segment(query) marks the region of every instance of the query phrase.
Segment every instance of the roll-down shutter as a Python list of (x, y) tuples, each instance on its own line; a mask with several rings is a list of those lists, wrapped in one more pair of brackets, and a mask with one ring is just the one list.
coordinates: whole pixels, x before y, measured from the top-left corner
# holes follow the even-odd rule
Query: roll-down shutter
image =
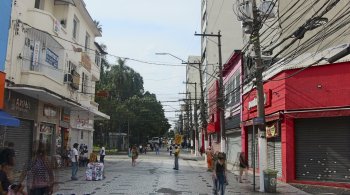
[(281, 141), (280, 136), (274, 138), (268, 139), (267, 143), (268, 159), (268, 167), (269, 169), (273, 169), (278, 171), (277, 176), (280, 177), (282, 176), (282, 169), (281, 146)]
[(5, 141), (14, 143), (15, 154), (16, 156), (15, 163), (15, 171), (20, 171), (22, 170), (24, 165), (28, 162), (31, 157), (31, 151), (33, 139), (33, 121), (27, 120), (20, 120), (20, 126), (18, 127), (6, 127)]
[[(248, 161), (249, 167), (253, 168), (253, 163), (252, 159), (253, 149), (252, 145), (253, 137), (253, 127), (251, 126), (249, 127), (248, 128)], [(258, 131), (256, 127), (255, 131), (256, 135), (255, 136), (255, 167), (258, 167), (258, 135), (257, 133)]]
[(331, 118), (299, 119), (296, 119), (295, 123), (296, 157), (296, 178), (300, 180), (331, 181), (346, 182), (350, 182), (350, 117), (333, 117)]

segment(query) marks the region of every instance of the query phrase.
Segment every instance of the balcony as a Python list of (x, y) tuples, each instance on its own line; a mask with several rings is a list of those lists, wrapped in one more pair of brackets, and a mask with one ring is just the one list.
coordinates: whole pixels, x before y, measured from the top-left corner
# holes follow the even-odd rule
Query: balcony
[(26, 17), (27, 21), (25, 22), (28, 23), (30, 25), (43, 31), (45, 31), (51, 34), (58, 34), (61, 32), (62, 32), (66, 33), (64, 28), (62, 28), (62, 27), (59, 20), (57, 20), (51, 13), (44, 11), (46, 10), (34, 9), (29, 9), (27, 15), (28, 13), (28, 17)]

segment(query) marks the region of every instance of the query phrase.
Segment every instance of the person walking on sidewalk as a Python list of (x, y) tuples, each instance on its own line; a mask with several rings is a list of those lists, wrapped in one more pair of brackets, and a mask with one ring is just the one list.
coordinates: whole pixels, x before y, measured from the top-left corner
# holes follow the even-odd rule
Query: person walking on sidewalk
[(72, 168), (72, 174), (71, 179), (74, 180), (78, 180), (77, 175), (76, 177), (78, 170), (78, 148), (79, 144), (78, 143), (74, 143), (71, 156)]
[(136, 160), (138, 157), (138, 153), (136, 145), (132, 147), (131, 151), (132, 165), (132, 166), (136, 166)]
[(159, 147), (157, 143), (155, 146), (156, 155), (159, 155)]
[(100, 151), (100, 162), (104, 164), (105, 151), (105, 147), (102, 147)]
[(225, 157), (223, 153), (219, 153), (217, 162), (216, 162), (214, 167), (213, 176), (217, 183), (216, 188), (215, 190), (214, 188), (214, 194), (217, 195), (218, 192), (220, 192), (220, 195), (224, 195), (225, 193), (225, 187), (227, 182), (226, 179), (226, 166)]
[(171, 157), (172, 156), (173, 148), (171, 144), (169, 147), (169, 151)]
[(245, 157), (245, 153), (243, 152), (241, 152), (239, 158), (239, 178), (238, 178), (240, 183), (242, 183), (242, 178), (243, 172), (247, 170), (248, 166), (248, 163)]
[(208, 167), (207, 171), (212, 171), (213, 167), (213, 155), (214, 155), (212, 150), (210, 146), (209, 146), (206, 152), (207, 158), (207, 167)]
[(178, 170), (179, 168), (179, 163), (178, 162), (180, 151), (178, 147), (179, 146), (175, 146), (175, 150), (174, 155), (175, 158), (174, 163), (174, 170)]

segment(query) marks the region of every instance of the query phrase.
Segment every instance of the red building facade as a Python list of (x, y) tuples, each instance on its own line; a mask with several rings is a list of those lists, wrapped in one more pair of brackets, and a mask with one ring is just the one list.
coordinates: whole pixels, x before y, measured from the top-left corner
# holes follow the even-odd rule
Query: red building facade
[[(304, 70), (297, 74), (293, 74), (300, 69), (289, 70), (285, 70), (277, 74), (264, 83), (266, 123), (267, 129), (268, 167), (279, 171), (278, 176), (282, 181), (346, 187), (350, 187), (350, 88), (348, 84), (350, 83), (350, 62), (321, 65)], [(252, 147), (252, 119), (257, 116), (256, 105), (256, 90), (254, 89), (243, 94), (242, 117), (242, 151), (245, 152), (250, 162), (253, 157), (251, 151)], [(254, 157), (258, 160), (258, 154)]]

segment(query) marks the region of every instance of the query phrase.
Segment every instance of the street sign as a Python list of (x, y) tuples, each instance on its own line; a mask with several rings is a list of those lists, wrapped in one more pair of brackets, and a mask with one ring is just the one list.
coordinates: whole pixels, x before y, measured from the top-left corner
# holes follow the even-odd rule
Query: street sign
[(260, 125), (264, 124), (264, 119), (261, 117), (256, 117), (258, 118), (253, 118), (253, 125)]

